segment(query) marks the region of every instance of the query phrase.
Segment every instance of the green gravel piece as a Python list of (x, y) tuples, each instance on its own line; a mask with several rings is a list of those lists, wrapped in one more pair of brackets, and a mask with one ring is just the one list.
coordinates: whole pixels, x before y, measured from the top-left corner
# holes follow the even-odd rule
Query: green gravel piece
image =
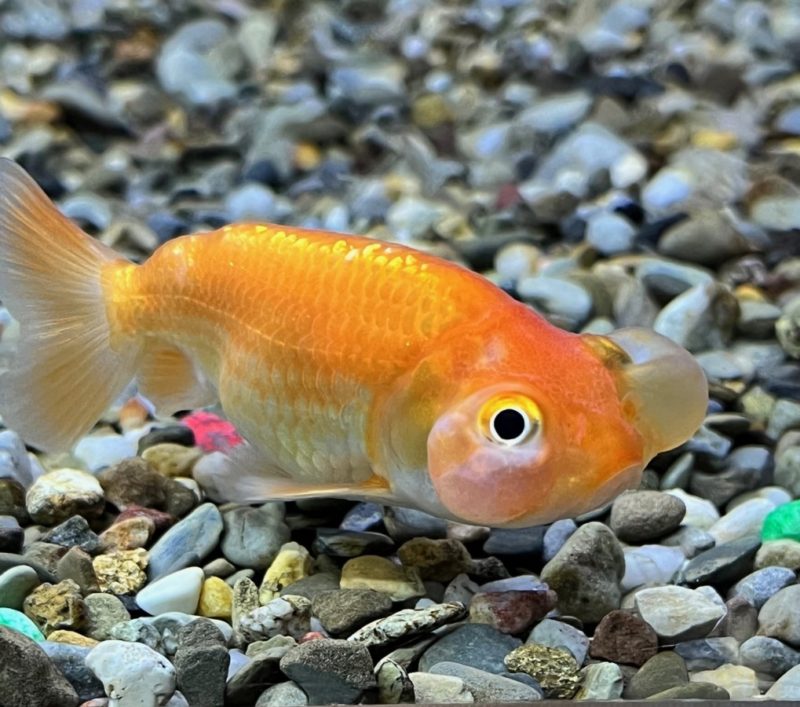
[(20, 611), (8, 608), (0, 608), (0, 625), (16, 631), (38, 642), (44, 641), (45, 637), (33, 621)]
[(763, 523), (761, 535), (763, 541), (783, 539), (788, 539), (800, 541), (800, 500), (796, 500), (778, 507), (767, 515)]

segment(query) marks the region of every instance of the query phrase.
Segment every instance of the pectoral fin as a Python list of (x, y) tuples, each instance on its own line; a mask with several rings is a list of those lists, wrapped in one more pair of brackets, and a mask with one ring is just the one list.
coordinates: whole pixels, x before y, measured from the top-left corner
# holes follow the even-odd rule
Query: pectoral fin
[(178, 348), (162, 342), (148, 342), (137, 376), (140, 392), (153, 403), (160, 414), (171, 414), (180, 410), (189, 410), (213, 404), (217, 397), (212, 385), (187, 355)]

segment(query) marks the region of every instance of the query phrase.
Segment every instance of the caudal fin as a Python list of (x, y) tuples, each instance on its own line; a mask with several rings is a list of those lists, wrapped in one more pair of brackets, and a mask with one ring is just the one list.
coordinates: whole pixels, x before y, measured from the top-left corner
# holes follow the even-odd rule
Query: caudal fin
[(0, 414), (7, 426), (19, 432), (28, 443), (48, 451), (66, 449), (90, 429), (133, 378), (138, 354), (135, 347), (119, 351), (112, 350), (101, 278), (102, 267), (120, 257), (85, 233), (62, 215), (27, 173), (12, 161), (0, 158), (0, 299), (21, 325), (20, 343), (10, 369), (0, 376)]

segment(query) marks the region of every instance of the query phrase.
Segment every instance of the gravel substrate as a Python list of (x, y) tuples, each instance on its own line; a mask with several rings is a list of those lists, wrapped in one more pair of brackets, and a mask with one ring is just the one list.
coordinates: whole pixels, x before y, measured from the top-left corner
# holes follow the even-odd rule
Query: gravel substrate
[[(136, 261), (172, 237), (246, 219), (388, 237), (467, 264), (568, 330), (604, 333), (618, 326), (650, 326), (691, 350), (708, 375), (711, 399), (706, 423), (687, 444), (652, 461), (641, 487), (589, 516), (524, 530), (494, 530), (448, 523), (415, 511), (332, 500), (243, 507), (219, 503), (211, 485), (221, 443), (235, 436), (211, 416), (154, 420), (142, 402), (125, 397), (71, 453), (51, 457), (27, 449), (13, 430), (0, 431), (0, 702), (4, 707), (292, 705), (370, 702), (498, 702), (555, 699), (800, 699), (800, 71), (800, 8), (794, 0), (606, 1), (524, 0), (299, 2), (88, 0), (8, 0), (0, 3), (0, 154), (22, 163), (73, 220)], [(2, 360), (13, 349), (17, 328), (2, 309)]]

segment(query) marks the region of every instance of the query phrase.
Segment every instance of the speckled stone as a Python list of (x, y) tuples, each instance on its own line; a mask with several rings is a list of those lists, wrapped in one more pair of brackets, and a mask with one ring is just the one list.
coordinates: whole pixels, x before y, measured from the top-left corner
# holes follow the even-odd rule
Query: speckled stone
[(594, 659), (603, 659), (618, 663), (641, 666), (658, 652), (658, 636), (651, 626), (634, 613), (621, 610), (615, 610), (606, 615), (596, 627), (588, 652)]
[(672, 651), (664, 651), (657, 654), (644, 663), (637, 673), (631, 678), (623, 693), (625, 699), (643, 699), (673, 687), (686, 684), (688, 680), (688, 673), (685, 663), (681, 657)]
[(370, 622), (376, 619), (387, 616), (392, 610), (392, 601), (386, 594), (367, 589), (344, 589), (321, 592), (312, 599), (312, 614), (318, 618), (325, 629), (333, 636), (346, 636)]
[(521, 645), (520, 639), (504, 634), (487, 625), (479, 624), (465, 624), (441, 638), (426, 650), (420, 659), (419, 666), (422, 671), (429, 670), (432, 665), (441, 662), (456, 662), (495, 674), (503, 673), (506, 669), (503, 660), (509, 652)]
[(433, 539), (421, 537), (409, 540), (398, 549), (398, 557), (404, 566), (416, 568), (423, 580), (433, 580), (447, 582), (453, 579), (457, 575), (468, 570), (471, 564), (471, 557), (465, 546), (460, 541), (452, 539)]
[(541, 686), (546, 697), (554, 699), (568, 699), (572, 697), (579, 687), (578, 665), (570, 652), (564, 649), (547, 647), (534, 644), (526, 644), (515, 649), (506, 655), (504, 662), (507, 668), (513, 672), (522, 672), (534, 678)]
[(543, 618), (556, 606), (557, 598), (552, 590), (543, 589), (539, 591), (480, 592), (474, 595), (470, 604), (469, 615), (471, 623), (481, 623), (490, 625), (504, 633), (519, 634), (529, 629), (537, 621)]
[(418, 633), (432, 631), (440, 626), (457, 620), (463, 616), (465, 612), (464, 605), (457, 603), (450, 604), (434, 604), (417, 609), (407, 609), (401, 610), (385, 618), (378, 619), (361, 628), (347, 639), (369, 647), (385, 645)]
[(113, 552), (96, 556), (93, 560), (93, 565), (101, 591), (120, 595), (135, 594), (147, 583), (147, 575), (145, 571), (148, 561), (148, 553), (142, 548), (133, 550)]
[(620, 540), (630, 543), (642, 543), (658, 539), (677, 529), (684, 517), (686, 510), (684, 503), (675, 496), (660, 491), (628, 491), (617, 497), (612, 505), (609, 525)]
[(65, 629), (74, 630), (82, 628), (86, 622), (88, 613), (78, 585), (71, 580), (65, 580), (54, 585), (47, 583), (41, 585), (32, 590), (25, 600), (23, 605), (25, 614), (35, 621), (46, 635), (55, 629)]
[(527, 702), (540, 700), (543, 694), (534, 688), (517, 681), (468, 666), (453, 662), (442, 662), (431, 667), (430, 673), (438, 675), (447, 675), (461, 679), (476, 702), (488, 704), (495, 704), (503, 702)]

